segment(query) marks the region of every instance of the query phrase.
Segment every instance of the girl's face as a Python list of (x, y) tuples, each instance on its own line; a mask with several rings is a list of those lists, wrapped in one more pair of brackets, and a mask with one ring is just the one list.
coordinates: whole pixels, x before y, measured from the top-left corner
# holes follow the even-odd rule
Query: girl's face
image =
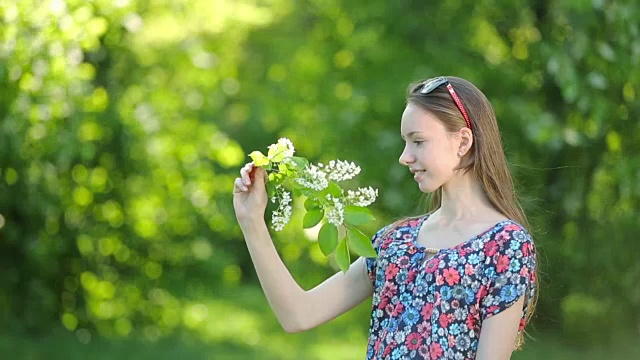
[(458, 133), (449, 133), (444, 126), (435, 116), (415, 105), (410, 103), (403, 112), (401, 123), (401, 135), (405, 142), (405, 147), (399, 159), (400, 163), (409, 167), (410, 171), (414, 174), (414, 178), (422, 192), (433, 192), (456, 176), (457, 172), (454, 168), (460, 164), (461, 138)]

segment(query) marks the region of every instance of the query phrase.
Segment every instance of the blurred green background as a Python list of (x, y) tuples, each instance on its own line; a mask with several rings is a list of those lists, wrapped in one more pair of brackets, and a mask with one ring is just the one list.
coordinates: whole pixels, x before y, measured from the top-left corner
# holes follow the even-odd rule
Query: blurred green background
[[(379, 221), (364, 230), (370, 234), (393, 219), (425, 211), (409, 173), (396, 162), (403, 145), (398, 129), (406, 87), (411, 81), (444, 74), (466, 77), (483, 90), (495, 106), (509, 160), (540, 250), (541, 298), (526, 347), (514, 359), (640, 359), (640, 268), (639, 255), (640, 165), (640, 8), (636, 0), (449, 0), (443, 1), (281, 0), (0, 0), (0, 359), (362, 359), (365, 355), (370, 301), (330, 323), (303, 334), (286, 334), (279, 326), (260, 289), (232, 209), (231, 184), (248, 153), (288, 136), (296, 146), (298, 154), (316, 162), (340, 158), (357, 162), (363, 169), (357, 184), (380, 188), (380, 199), (371, 207)], [(273, 237), (284, 260), (300, 284), (310, 289), (337, 270), (335, 262), (322, 256), (310, 232), (302, 233), (299, 203), (291, 225)]]

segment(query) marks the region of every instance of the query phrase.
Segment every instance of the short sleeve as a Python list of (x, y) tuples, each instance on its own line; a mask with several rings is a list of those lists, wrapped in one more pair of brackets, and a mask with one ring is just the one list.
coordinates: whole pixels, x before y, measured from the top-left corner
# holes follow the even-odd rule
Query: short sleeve
[(378, 256), (375, 258), (366, 258), (365, 261), (367, 274), (372, 283), (375, 289), (376, 285), (376, 281), (378, 265), (379, 260), (382, 241), (384, 235), (389, 231), (390, 225), (381, 229), (372, 237), (371, 241), (374, 248)]
[(481, 301), (481, 315), (483, 320), (504, 311), (515, 303), (521, 296), (525, 295), (525, 302), (520, 325), (520, 330), (524, 329), (526, 313), (536, 292), (536, 268), (537, 264), (535, 248), (531, 237), (527, 230), (515, 223), (511, 223), (496, 232), (491, 240), (486, 243), (484, 250), (486, 258), (483, 275), (486, 294)]

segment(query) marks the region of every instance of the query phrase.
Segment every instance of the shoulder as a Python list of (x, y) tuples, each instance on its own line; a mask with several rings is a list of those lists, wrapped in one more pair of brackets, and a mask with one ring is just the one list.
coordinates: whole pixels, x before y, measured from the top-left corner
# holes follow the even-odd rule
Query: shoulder
[(391, 238), (395, 236), (398, 232), (408, 232), (417, 227), (425, 220), (428, 215), (420, 215), (401, 219), (389, 224), (377, 231), (372, 240), (375, 244), (381, 242), (385, 239)]
[(410, 217), (398, 220), (392, 223), (387, 225), (378, 231), (376, 235), (380, 235), (382, 236), (386, 234), (392, 233), (396, 231), (401, 231), (413, 229), (419, 226), (425, 219), (427, 215), (421, 215), (419, 216)]
[(517, 253), (518, 257), (522, 256), (526, 257), (531, 256), (535, 256), (535, 246), (531, 235), (526, 228), (514, 221), (510, 220), (506, 220), (497, 225), (494, 229), (487, 234), (488, 238), (486, 243), (487, 247), (485, 249), (489, 249), (488, 255), (494, 255), (496, 252), (504, 255), (513, 255)]

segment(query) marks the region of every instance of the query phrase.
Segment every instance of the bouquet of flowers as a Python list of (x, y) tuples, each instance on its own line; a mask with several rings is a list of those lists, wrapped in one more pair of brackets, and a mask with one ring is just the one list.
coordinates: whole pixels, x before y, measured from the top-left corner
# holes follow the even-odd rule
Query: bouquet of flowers
[(359, 188), (355, 190), (345, 190), (338, 183), (354, 178), (361, 170), (355, 163), (334, 159), (327, 164), (313, 164), (303, 157), (294, 156), (295, 148), (289, 139), (281, 138), (277, 143), (269, 146), (267, 156), (257, 150), (249, 154), (255, 166), (263, 167), (268, 173), (267, 189), (270, 200), (277, 204), (277, 208), (272, 214), (272, 228), (279, 232), (290, 221), (292, 197), (306, 196), (304, 207), (306, 211), (303, 220), (303, 228), (311, 228), (326, 219), (318, 234), (318, 243), (323, 254), (327, 256), (335, 251), (336, 260), (341, 270), (345, 273), (350, 264), (350, 247), (361, 256), (370, 257), (377, 256), (369, 238), (356, 227), (376, 219), (367, 207), (375, 201), (378, 195), (378, 190), (371, 187)]

